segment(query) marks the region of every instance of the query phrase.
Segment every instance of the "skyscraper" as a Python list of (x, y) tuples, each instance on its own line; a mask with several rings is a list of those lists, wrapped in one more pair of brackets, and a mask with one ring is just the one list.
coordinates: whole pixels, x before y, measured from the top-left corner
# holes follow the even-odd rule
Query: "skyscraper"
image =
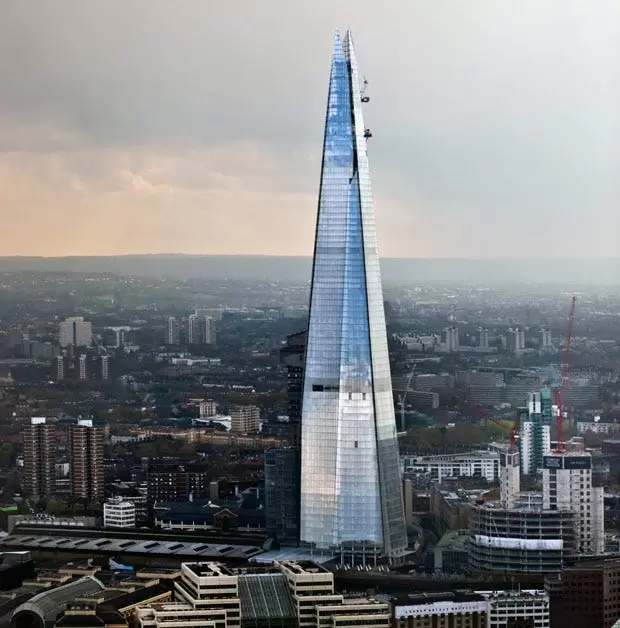
[(395, 561), (404, 553), (407, 543), (382, 291), (366, 142), (371, 133), (364, 126), (357, 64), (350, 33), (342, 40), (337, 33), (334, 44), (326, 119), (306, 351), (302, 411), (302, 452), (300, 538), (302, 544), (317, 551), (340, 554), (342, 560), (372, 560), (381, 554)]

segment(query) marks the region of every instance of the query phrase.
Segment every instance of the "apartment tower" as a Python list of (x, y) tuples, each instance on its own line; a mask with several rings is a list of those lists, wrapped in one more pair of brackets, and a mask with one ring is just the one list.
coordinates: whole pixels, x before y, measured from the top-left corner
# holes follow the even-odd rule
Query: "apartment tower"
[(92, 500), (101, 500), (104, 496), (104, 479), (103, 464), (105, 437), (105, 427), (95, 425), (92, 419), (78, 419), (77, 423), (70, 426), (69, 435), (69, 450), (71, 465), (71, 484), (72, 494), (76, 497)]

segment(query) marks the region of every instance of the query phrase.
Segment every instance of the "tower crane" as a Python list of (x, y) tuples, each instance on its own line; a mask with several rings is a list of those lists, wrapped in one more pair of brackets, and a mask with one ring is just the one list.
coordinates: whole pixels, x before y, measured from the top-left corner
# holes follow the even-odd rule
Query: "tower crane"
[(554, 399), (557, 410), (556, 426), (557, 428), (557, 449), (558, 453), (564, 452), (563, 423), (564, 418), (563, 401), (563, 391), (566, 385), (568, 379), (570, 367), (570, 350), (572, 339), (574, 315), (577, 297), (573, 296), (571, 301), (564, 349), (561, 366), (561, 373), (558, 384), (554, 390)]
[(405, 391), (398, 396), (398, 403), (400, 415), (400, 432), (406, 432), (405, 417), (405, 400), (407, 395), (410, 390), (411, 383), (415, 370), (416, 366), (415, 363), (408, 377), (406, 386)]

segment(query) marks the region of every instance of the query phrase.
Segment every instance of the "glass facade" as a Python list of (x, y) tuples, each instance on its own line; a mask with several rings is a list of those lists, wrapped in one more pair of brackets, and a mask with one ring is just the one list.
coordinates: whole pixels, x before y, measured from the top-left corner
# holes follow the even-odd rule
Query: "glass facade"
[(297, 545), (299, 540), (298, 535), (299, 493), (299, 451), (297, 447), (283, 447), (281, 448), (270, 448), (265, 451), (265, 515), (267, 532), (272, 535), (281, 545)]
[(321, 551), (336, 551), (355, 544), (375, 549), (394, 559), (403, 553), (407, 544), (381, 282), (358, 70), (350, 33), (342, 40), (337, 34), (334, 43), (326, 120), (303, 387), (302, 420), (302, 456), (300, 534), (302, 544)]

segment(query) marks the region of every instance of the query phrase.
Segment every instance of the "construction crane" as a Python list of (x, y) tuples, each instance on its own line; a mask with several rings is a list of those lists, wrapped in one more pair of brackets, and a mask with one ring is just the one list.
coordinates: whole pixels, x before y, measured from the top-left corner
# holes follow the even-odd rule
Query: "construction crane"
[(573, 296), (571, 301), (564, 349), (561, 366), (561, 373), (558, 384), (554, 390), (554, 399), (557, 410), (556, 426), (557, 428), (557, 450), (559, 454), (565, 451), (563, 433), (563, 422), (564, 418), (563, 401), (563, 391), (566, 385), (568, 379), (570, 367), (570, 350), (572, 339), (574, 315), (577, 297)]
[(400, 415), (400, 432), (406, 432), (405, 415), (405, 400), (407, 395), (410, 390), (411, 383), (415, 370), (416, 366), (415, 363), (408, 377), (406, 386), (405, 391), (398, 396), (398, 403)]

